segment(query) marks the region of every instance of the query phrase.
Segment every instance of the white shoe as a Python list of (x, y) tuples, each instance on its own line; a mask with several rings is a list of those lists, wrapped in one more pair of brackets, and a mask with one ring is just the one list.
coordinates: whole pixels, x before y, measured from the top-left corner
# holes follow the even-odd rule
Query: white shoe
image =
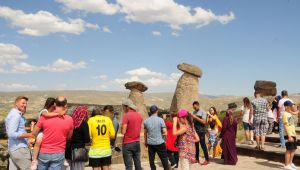
[(31, 164), (31, 168), (29, 169), (33, 170), (36, 170), (37, 169), (38, 161), (37, 160), (33, 160)]
[(295, 169), (296, 169), (298, 168), (294, 165), (296, 164), (291, 163), (293, 164), (290, 164), (291, 167)]
[(286, 170), (296, 170), (292, 167), (290, 166), (292, 165), (287, 165), (286, 167), (285, 165), (283, 169)]

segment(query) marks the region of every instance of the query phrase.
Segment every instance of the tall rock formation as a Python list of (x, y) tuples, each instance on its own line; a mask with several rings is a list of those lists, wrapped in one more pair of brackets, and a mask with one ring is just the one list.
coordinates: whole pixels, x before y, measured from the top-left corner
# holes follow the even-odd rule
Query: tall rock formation
[(134, 81), (132, 82), (127, 82), (125, 85), (126, 89), (128, 89), (130, 90), (130, 94), (129, 94), (128, 98), (132, 100), (133, 102), (137, 107), (137, 111), (141, 113), (145, 119), (145, 117), (148, 117), (148, 113), (146, 107), (144, 98), (143, 93), (149, 88), (146, 85), (141, 82)]
[(199, 78), (201, 78), (202, 74), (202, 70), (198, 67), (190, 64), (182, 63), (184, 64), (179, 64), (177, 67), (178, 69), (184, 72), (177, 84), (177, 85), (173, 98), (170, 110), (171, 112), (173, 111), (177, 112), (180, 109), (186, 109), (190, 111), (191, 112), (193, 111), (192, 104), (195, 101), (199, 101)]

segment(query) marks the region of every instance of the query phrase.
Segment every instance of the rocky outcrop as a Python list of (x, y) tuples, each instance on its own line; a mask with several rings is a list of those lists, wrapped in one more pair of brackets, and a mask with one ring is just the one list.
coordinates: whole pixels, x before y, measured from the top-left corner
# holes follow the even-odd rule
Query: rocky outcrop
[(178, 69), (184, 72), (184, 73), (179, 80), (174, 94), (170, 110), (172, 113), (172, 111), (176, 112), (180, 109), (186, 109), (190, 111), (191, 112), (193, 111), (192, 104), (195, 101), (199, 101), (199, 78), (201, 78), (202, 74), (202, 70), (198, 67), (190, 64), (182, 63), (184, 64), (179, 64), (177, 67)]
[(130, 94), (129, 94), (128, 98), (132, 100), (132, 101), (137, 107), (137, 111), (141, 113), (145, 119), (145, 117), (148, 117), (148, 113), (146, 107), (144, 98), (143, 93), (149, 88), (146, 85), (141, 82), (133, 81), (134, 82), (129, 82), (125, 84), (126, 89), (128, 89), (130, 90)]
[(263, 96), (276, 96), (277, 92), (276, 83), (272, 81), (267, 81), (260, 80), (256, 81), (256, 82), (254, 86), (254, 90), (257, 91), (259, 91), (262, 95)]

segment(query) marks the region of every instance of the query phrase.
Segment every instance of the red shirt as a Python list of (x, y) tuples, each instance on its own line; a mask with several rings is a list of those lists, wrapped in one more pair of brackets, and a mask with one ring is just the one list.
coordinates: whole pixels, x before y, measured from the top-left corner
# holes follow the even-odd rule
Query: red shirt
[(47, 118), (43, 116), (41, 116), (37, 124), (37, 127), (43, 130), (43, 137), (40, 149), (40, 152), (43, 153), (53, 154), (54, 153), (65, 152), (65, 151), (67, 136), (71, 130), (73, 130), (74, 126), (73, 125), (73, 120), (70, 116), (66, 115), (63, 117), (57, 117)]
[[(173, 135), (173, 123), (169, 121), (167, 122), (165, 122), (167, 129), (167, 133), (166, 146), (167, 150), (172, 151), (178, 151), (178, 147), (174, 147), (175, 142), (177, 137)], [(178, 127), (177, 128), (178, 130)]]
[(133, 110), (130, 110), (123, 116), (122, 125), (127, 125), (127, 129), (123, 139), (123, 144), (126, 144), (135, 142), (140, 141), (140, 136), (142, 121), (143, 121), (142, 117), (140, 113)]

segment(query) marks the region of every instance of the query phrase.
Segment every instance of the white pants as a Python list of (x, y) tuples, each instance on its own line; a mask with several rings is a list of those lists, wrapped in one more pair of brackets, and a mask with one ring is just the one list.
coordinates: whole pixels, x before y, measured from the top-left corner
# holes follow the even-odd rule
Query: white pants
[(181, 159), (183, 158), (179, 159), (179, 166), (180, 170), (190, 170), (190, 161), (187, 159)]

